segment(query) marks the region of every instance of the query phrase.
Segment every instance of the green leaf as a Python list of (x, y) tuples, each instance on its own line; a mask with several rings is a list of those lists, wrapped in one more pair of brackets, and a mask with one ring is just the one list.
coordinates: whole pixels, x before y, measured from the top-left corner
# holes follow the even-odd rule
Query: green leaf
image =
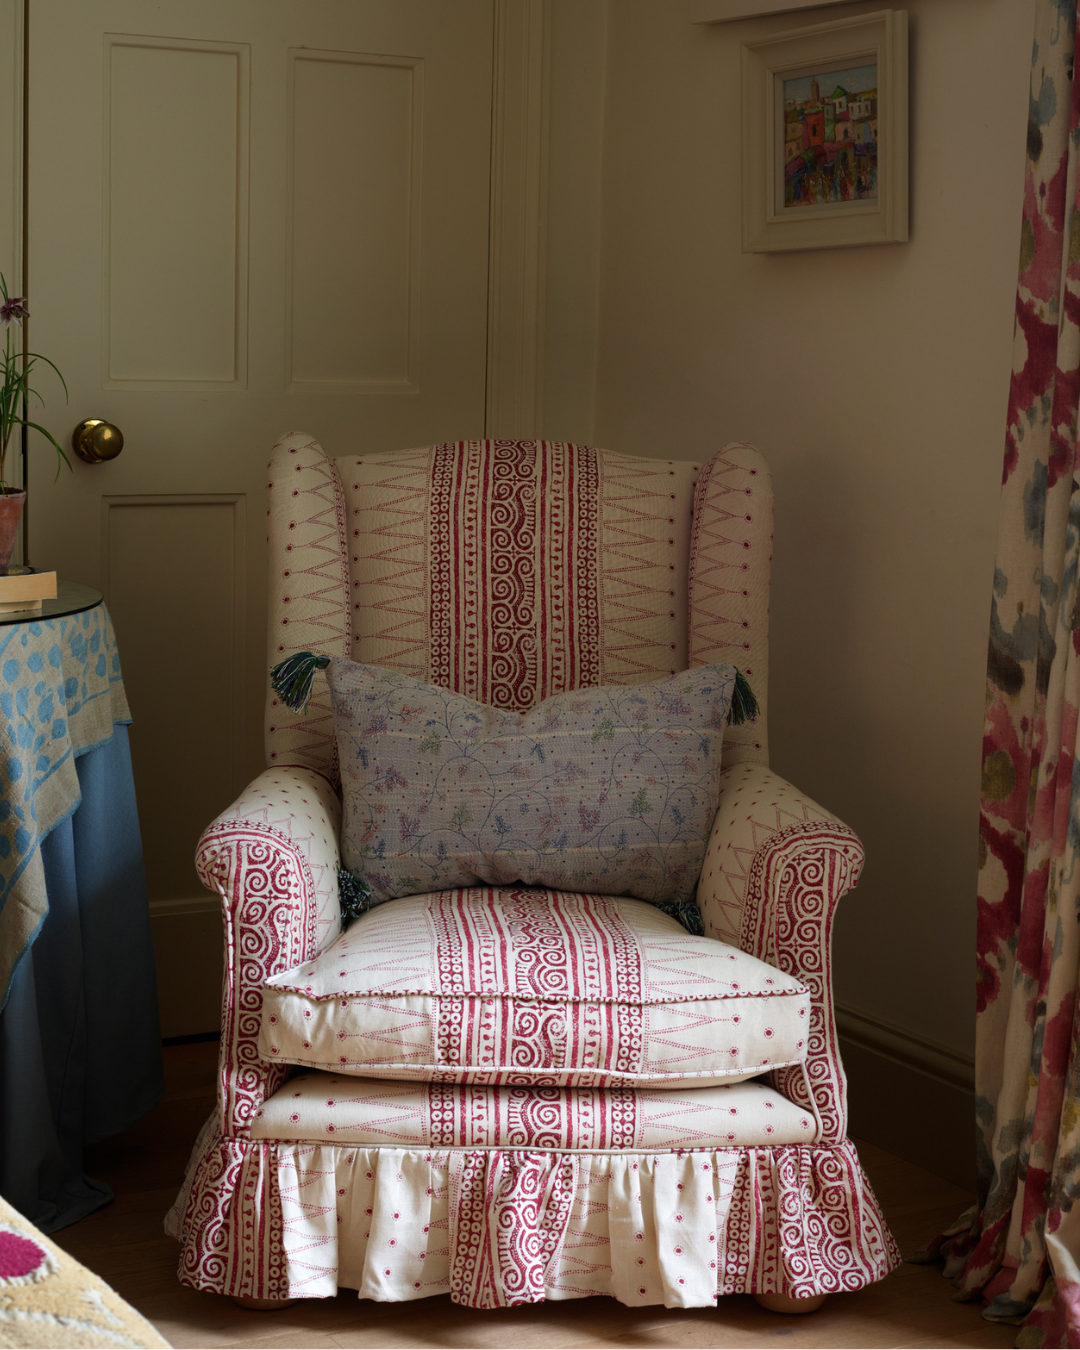
[(601, 740), (613, 741), (614, 737), (613, 730), (614, 724), (611, 718), (604, 718), (598, 725), (591, 738), (591, 742), (595, 743)]
[(60, 470), (59, 460), (63, 461), (71, 471), (73, 467), (65, 452), (47, 429), (36, 423), (25, 419), (18, 419), (18, 424), (37, 430), (47, 438), (57, 451), (59, 457), (57, 471), (54, 482), (58, 481)]

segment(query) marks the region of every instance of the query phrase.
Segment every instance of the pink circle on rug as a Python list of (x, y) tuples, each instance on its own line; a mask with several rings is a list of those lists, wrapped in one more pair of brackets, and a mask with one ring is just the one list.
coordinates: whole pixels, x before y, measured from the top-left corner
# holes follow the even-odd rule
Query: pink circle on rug
[(25, 1237), (9, 1231), (0, 1231), (0, 1281), (23, 1278), (32, 1274), (47, 1262), (47, 1254), (38, 1244)]

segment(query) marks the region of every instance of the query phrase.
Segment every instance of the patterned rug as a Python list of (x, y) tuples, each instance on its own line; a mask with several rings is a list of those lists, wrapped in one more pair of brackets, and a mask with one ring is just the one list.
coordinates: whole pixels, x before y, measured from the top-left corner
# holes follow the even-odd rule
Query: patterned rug
[(104, 1282), (42, 1234), (0, 1198), (0, 1347), (31, 1347), (43, 1350), (64, 1350), (68, 1347), (169, 1347), (154, 1328)]

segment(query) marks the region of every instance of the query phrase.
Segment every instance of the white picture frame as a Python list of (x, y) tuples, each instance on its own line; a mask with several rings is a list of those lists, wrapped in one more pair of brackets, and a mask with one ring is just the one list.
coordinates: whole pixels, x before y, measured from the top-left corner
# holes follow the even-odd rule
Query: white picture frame
[[(777, 252), (904, 242), (908, 237), (908, 76), (906, 11), (886, 10), (778, 33), (742, 45), (742, 130), (743, 252)], [(833, 78), (838, 82), (830, 95), (826, 86)]]

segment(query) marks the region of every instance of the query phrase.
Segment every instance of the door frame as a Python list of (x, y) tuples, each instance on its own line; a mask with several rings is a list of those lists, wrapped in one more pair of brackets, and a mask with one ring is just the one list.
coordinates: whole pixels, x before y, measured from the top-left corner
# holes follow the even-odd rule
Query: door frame
[[(4, 275), (11, 295), (25, 295), (26, 231), (25, 159), (26, 141), (26, 92), (24, 75), (26, 64), (25, 18), (29, 0), (0, 0), (0, 87), (8, 93), (0, 102), (0, 182), (10, 188), (6, 206), (0, 205), (0, 270)], [(9, 453), (8, 474), (21, 485), (25, 485), (26, 461), (26, 428)], [(13, 556), (23, 558), (23, 532), (27, 517), (24, 503), (24, 516), (20, 524)], [(23, 351), (27, 340), (24, 326), (22, 333)]]

